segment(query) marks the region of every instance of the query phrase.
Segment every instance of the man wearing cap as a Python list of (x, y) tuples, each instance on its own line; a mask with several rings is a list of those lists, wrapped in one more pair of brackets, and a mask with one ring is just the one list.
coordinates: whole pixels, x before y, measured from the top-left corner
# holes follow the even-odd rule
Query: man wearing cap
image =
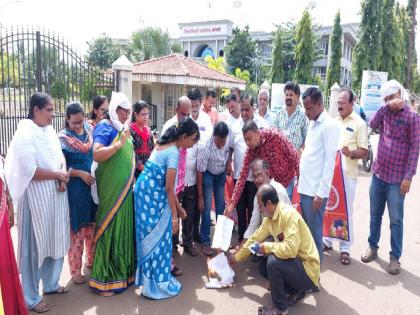
[(384, 84), (381, 90), (385, 105), (381, 107), (370, 122), (370, 128), (379, 130), (380, 134), (377, 156), (374, 162), (372, 170), (373, 174), (369, 193), (370, 197), (370, 232), (368, 240), (369, 246), (361, 260), (366, 263), (370, 262), (378, 257), (377, 251), (380, 238), (382, 218), (386, 204), (390, 218), (391, 240), (390, 262), (388, 268), (388, 272), (394, 275), (399, 274), (401, 267), (399, 260), (402, 253), (404, 199), (410, 188), (412, 179), (416, 172), (419, 155), (420, 133), (420, 117), (409, 108), (406, 92), (399, 82), (392, 80)]

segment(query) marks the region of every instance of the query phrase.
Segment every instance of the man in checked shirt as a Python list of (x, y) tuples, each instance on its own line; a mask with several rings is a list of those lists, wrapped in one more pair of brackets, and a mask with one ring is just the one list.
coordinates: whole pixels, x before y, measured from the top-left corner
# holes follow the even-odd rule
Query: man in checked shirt
[(396, 80), (390, 80), (381, 89), (382, 96), (386, 105), (380, 108), (370, 123), (371, 129), (379, 129), (380, 133), (377, 156), (373, 165), (373, 174), (370, 189), (370, 225), (369, 246), (361, 260), (366, 263), (370, 262), (378, 257), (377, 253), (380, 236), (382, 219), (386, 203), (387, 205), (390, 219), (391, 241), (390, 261), (387, 272), (394, 275), (399, 274), (401, 267), (399, 260), (402, 254), (404, 201), (405, 195), (409, 192), (412, 179), (416, 172), (419, 155), (420, 131), (420, 119), (417, 113), (413, 112), (408, 105), (405, 89)]

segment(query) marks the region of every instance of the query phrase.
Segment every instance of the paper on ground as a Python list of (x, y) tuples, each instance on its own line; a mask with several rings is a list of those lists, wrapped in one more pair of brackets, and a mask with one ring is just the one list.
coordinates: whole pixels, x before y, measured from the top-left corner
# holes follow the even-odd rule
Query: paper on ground
[(227, 217), (223, 215), (218, 215), (214, 235), (213, 237), (212, 248), (219, 249), (219, 248), (223, 250), (223, 251), (227, 251), (229, 249), (231, 241), (234, 224), (234, 221)]
[(221, 253), (211, 259), (207, 262), (209, 270), (211, 270), (217, 273), (217, 274), (221, 279), (220, 284), (223, 285), (230, 284), (234, 282), (233, 278), (235, 274), (233, 270), (230, 266), (228, 262), (227, 258), (224, 253)]

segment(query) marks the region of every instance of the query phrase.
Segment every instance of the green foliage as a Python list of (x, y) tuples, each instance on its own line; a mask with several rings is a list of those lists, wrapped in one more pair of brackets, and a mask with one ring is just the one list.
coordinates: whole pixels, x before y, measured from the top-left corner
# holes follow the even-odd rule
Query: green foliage
[(329, 44), (331, 51), (330, 61), (328, 67), (327, 71), (326, 80), (325, 93), (328, 95), (329, 90), (336, 81), (340, 85), (341, 70), (342, 44), (342, 28), (340, 22), (340, 12), (337, 12), (334, 22), (333, 30), (330, 36), (330, 44)]
[(291, 22), (287, 22), (282, 24), (278, 26), (282, 36), (283, 56), (283, 64), (284, 78), (284, 82), (292, 81), (294, 77), (294, 72), (296, 64), (294, 57), (294, 51), (296, 44), (296, 24)]
[(418, 0), (408, 0), (407, 7), (407, 11), (406, 11), (409, 22), (407, 35), (408, 39), (407, 56), (406, 79), (406, 86), (413, 87), (415, 78), (412, 77), (419, 74), (415, 71), (417, 63), (417, 57), (415, 45), (417, 19), (416, 21), (416, 15)]
[(118, 59), (123, 51), (121, 47), (113, 43), (112, 39), (104, 33), (98, 37), (91, 40), (88, 44), (88, 48), (87, 59), (90, 64), (95, 66), (101, 69), (108, 69), (112, 67), (112, 63)]
[(294, 75), (294, 80), (301, 84), (309, 84), (313, 83), (314, 79), (312, 73), (313, 64), (315, 59), (315, 55), (314, 46), (315, 38), (313, 30), (311, 24), (311, 18), (308, 10), (305, 10), (299, 23), (297, 27), (297, 30), (295, 38), (296, 40), (296, 45), (294, 51), (294, 58), (296, 63), (296, 67)]
[(251, 75), (249, 71), (245, 69), (246, 70), (241, 70), (240, 68), (236, 68), (234, 74), (235, 77), (245, 81), (248, 85), (251, 81)]
[(409, 36), (410, 20), (406, 10), (403, 6), (400, 7), (399, 3), (396, 3), (395, 13), (395, 17), (398, 25), (397, 26), (400, 32), (401, 38), (398, 40), (402, 42), (401, 49), (402, 62), (400, 72), (401, 70), (401, 81), (400, 81), (403, 85), (408, 87), (407, 80), (407, 71), (414, 71), (408, 60), (409, 40)]
[(382, 47), (384, 46), (382, 40), (383, 25), (382, 24), (382, 6), (383, 0), (365, 0), (362, 2), (361, 15), (361, 22), (357, 34), (357, 42), (353, 54), (352, 77), (353, 83), (353, 89), (360, 91), (363, 70), (378, 70), (381, 65)]
[(270, 82), (273, 83), (282, 83), (284, 80), (284, 72), (283, 65), (284, 61), (283, 54), (282, 31), (279, 27), (274, 36), (273, 46), (274, 48), (272, 58), (272, 64), (270, 74)]
[(206, 65), (210, 68), (218, 71), (224, 73), (226, 72), (225, 67), (226, 67), (226, 63), (224, 58), (223, 57), (219, 57), (215, 59), (211, 56), (209, 56), (209, 55), (205, 57), (205, 61)]
[(420, 94), (420, 71), (416, 69), (415, 69), (413, 78), (412, 91), (413, 92), (416, 94)]
[(127, 50), (128, 54), (128, 58), (133, 62), (137, 62), (154, 58), (165, 56), (171, 53), (171, 48), (173, 48), (168, 31), (164, 31), (160, 28), (151, 27), (147, 27), (143, 29), (132, 33), (131, 37), (131, 41), (129, 46)]
[[(401, 82), (405, 79), (403, 79), (404, 45), (402, 32), (395, 14), (395, 8), (394, 10), (395, 0), (384, 0), (383, 11), (382, 18), (383, 16), (383, 27), (384, 31), (383, 36), (383, 40), (381, 62), (379, 70), (388, 72), (388, 79), (394, 79)], [(392, 38), (392, 44), (386, 41), (387, 38)]]
[(61, 99), (66, 100), (68, 96), (67, 89), (65, 83), (61, 80), (57, 80), (52, 83), (50, 92), (52, 97), (55, 99)]
[(226, 56), (226, 60), (230, 69), (242, 68), (243, 69), (253, 69), (253, 61), (256, 57), (256, 46), (255, 41), (252, 40), (249, 33), (249, 28), (247, 25), (243, 31), (238, 28), (233, 28), (233, 37), (231, 41), (227, 44), (225, 48)]
[(172, 43), (171, 50), (172, 53), (182, 53), (182, 47), (180, 43), (176, 41)]
[(1, 53), (0, 66), (0, 86), (3, 87), (18, 87), (19, 81), (19, 60), (5, 53)]

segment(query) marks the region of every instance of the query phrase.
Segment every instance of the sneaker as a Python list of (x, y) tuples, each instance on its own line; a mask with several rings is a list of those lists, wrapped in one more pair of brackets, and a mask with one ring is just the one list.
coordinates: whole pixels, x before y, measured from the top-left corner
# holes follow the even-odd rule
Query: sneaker
[(361, 257), (361, 261), (365, 263), (368, 263), (374, 260), (378, 257), (377, 250), (378, 249), (369, 246), (365, 253)]
[(388, 273), (392, 274), (393, 275), (398, 275), (400, 272), (401, 268), (401, 264), (398, 259), (392, 256), (390, 258), (390, 262), (388, 266)]

